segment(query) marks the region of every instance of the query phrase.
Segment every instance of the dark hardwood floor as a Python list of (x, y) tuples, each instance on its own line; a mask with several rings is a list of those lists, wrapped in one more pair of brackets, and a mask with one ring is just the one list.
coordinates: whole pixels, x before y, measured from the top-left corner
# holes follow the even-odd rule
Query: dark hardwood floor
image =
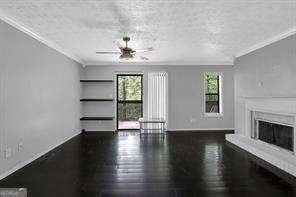
[[(223, 196), (242, 197), (275, 197), (296, 196), (295, 179), (278, 170), (267, 165), (263, 162), (225, 142), (224, 134), (220, 132), (171, 132), (164, 138), (155, 135), (147, 136), (142, 136), (132, 133), (108, 134), (104, 133), (81, 134), (20, 170), (0, 182), (0, 187), (28, 187), (28, 197), (52, 197), (56, 196), (67, 197), (85, 197), (89, 196), (108, 197), (135, 197), (141, 196), (158, 197), (193, 196), (206, 197), (210, 196), (217, 197)], [(274, 173), (269, 170), (279, 171)]]

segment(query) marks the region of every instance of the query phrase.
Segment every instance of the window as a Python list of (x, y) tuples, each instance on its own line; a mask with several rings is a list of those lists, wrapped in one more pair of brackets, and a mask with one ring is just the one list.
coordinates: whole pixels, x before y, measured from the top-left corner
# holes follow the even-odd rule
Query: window
[(205, 114), (208, 115), (222, 115), (221, 98), (221, 75), (216, 73), (206, 73), (204, 77), (205, 87), (205, 94), (204, 98), (205, 102)]

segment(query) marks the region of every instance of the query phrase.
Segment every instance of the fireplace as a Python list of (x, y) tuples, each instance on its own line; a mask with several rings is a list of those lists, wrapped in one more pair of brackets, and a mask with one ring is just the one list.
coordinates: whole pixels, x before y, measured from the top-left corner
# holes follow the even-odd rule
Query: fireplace
[(264, 121), (258, 121), (258, 139), (265, 142), (285, 149), (291, 151), (293, 151), (293, 127), (279, 124), (275, 123), (272, 123)]
[(251, 111), (252, 132), (251, 137), (254, 139), (256, 139), (269, 144), (288, 151), (294, 152), (294, 117), (280, 114), (275, 114), (256, 111)]
[(236, 133), (226, 135), (226, 140), (240, 147), (275, 166), (291, 174), (296, 177), (296, 139), (296, 114), (296, 98), (244, 98), (244, 105), (239, 106), (238, 115), (236, 122)]

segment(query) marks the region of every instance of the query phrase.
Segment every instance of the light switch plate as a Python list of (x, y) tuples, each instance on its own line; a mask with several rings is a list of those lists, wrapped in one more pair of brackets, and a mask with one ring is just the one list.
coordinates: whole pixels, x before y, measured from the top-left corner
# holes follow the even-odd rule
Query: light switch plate
[(11, 157), (12, 151), (12, 149), (10, 148), (6, 148), (5, 150), (5, 154), (4, 157), (7, 158)]
[(18, 147), (18, 152), (21, 152), (23, 149), (23, 143), (21, 142), (19, 142)]

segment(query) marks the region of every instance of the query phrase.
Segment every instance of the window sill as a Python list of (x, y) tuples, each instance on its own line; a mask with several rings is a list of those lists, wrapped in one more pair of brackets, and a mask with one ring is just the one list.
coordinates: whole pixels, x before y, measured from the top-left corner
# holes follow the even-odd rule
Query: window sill
[(221, 113), (204, 113), (204, 117), (223, 117), (223, 114)]

